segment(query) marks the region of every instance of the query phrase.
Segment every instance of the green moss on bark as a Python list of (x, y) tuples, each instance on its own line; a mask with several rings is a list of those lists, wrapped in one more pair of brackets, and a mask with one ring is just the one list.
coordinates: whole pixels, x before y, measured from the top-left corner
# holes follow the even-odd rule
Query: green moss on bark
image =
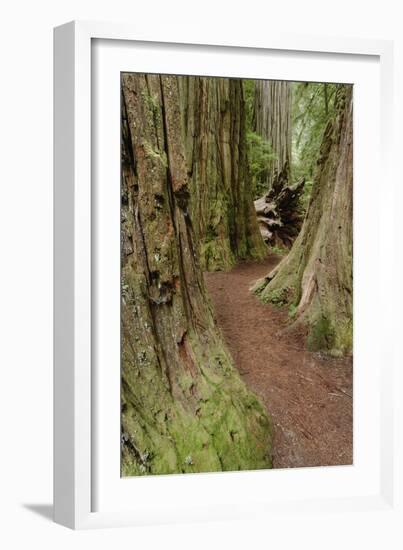
[(309, 205), (302, 229), (290, 252), (268, 276), (256, 283), (253, 290), (263, 302), (291, 306), (292, 316), (292, 323), (307, 326), (307, 347), (315, 351), (322, 350), (334, 356), (339, 356), (351, 353), (353, 340), (352, 329), (352, 187), (353, 180), (352, 167), (352, 87), (344, 85), (339, 88), (337, 95), (337, 107), (335, 117), (328, 125), (324, 134), (321, 152)]
[[(122, 126), (122, 305), (121, 310), (122, 348), (122, 475), (141, 475), (267, 468), (271, 466), (271, 425), (265, 409), (256, 397), (247, 389), (235, 368), (215, 323), (202, 276), (189, 205), (189, 185), (181, 130), (176, 76), (123, 75)], [(211, 261), (222, 261), (220, 255), (212, 250)]]

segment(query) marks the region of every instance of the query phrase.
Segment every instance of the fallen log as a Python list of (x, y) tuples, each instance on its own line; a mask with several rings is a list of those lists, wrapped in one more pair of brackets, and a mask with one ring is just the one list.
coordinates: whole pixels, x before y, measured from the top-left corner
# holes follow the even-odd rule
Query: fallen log
[(254, 204), (261, 234), (266, 243), (272, 246), (283, 248), (290, 248), (301, 228), (304, 216), (303, 209), (301, 205), (301, 196), (303, 192), (305, 183), (304, 177), (297, 183), (290, 185), (283, 181), (282, 174), (280, 174), (270, 191), (265, 195), (254, 201)]

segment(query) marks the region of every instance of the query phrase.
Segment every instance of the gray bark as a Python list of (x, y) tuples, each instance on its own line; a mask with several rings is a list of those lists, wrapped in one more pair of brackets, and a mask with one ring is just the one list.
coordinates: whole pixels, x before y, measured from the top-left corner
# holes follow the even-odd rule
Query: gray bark
[(179, 84), (187, 163), (187, 169), (190, 180), (190, 209), (197, 241), (200, 245), (200, 255), (203, 268), (210, 271), (230, 268), (239, 259), (260, 259), (266, 255), (266, 248), (259, 232), (253, 205), (253, 192), (249, 175), (245, 135), (245, 116), (242, 83), (240, 79), (194, 77), (179, 77)]

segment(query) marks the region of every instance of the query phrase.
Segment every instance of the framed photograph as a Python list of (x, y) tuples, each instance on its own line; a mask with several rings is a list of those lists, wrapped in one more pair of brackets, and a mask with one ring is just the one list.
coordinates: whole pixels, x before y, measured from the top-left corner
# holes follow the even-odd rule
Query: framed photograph
[(321, 37), (276, 35), (236, 37), (228, 43), (205, 32), (201, 41), (185, 36), (153, 36), (127, 25), (74, 22), (55, 28), (55, 308), (54, 481), (55, 521), (72, 528), (83, 528), (212, 519), (265, 516), (286, 510), (379, 510), (393, 507), (393, 361), (388, 322), (386, 289), (393, 285), (393, 272), (382, 268), (387, 246), (381, 236), (390, 230), (393, 184), (379, 193), (380, 182), (391, 181), (392, 42)]

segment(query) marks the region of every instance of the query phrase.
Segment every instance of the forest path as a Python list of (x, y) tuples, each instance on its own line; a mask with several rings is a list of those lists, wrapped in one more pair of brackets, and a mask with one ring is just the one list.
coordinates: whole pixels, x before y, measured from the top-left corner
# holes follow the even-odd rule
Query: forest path
[(273, 468), (282, 468), (325, 465), (343, 465), (352, 463), (352, 416), (353, 412), (352, 389), (352, 358), (336, 359), (329, 358), (305, 350), (303, 334), (292, 334), (284, 329), (287, 323), (288, 311), (262, 304), (249, 290), (252, 283), (268, 273), (281, 260), (279, 256), (271, 255), (260, 263), (243, 262), (228, 272), (205, 273), (205, 282), (214, 305), (218, 323), (237, 367), (245, 383), (261, 398), (273, 420), (274, 430), (273, 453)]

